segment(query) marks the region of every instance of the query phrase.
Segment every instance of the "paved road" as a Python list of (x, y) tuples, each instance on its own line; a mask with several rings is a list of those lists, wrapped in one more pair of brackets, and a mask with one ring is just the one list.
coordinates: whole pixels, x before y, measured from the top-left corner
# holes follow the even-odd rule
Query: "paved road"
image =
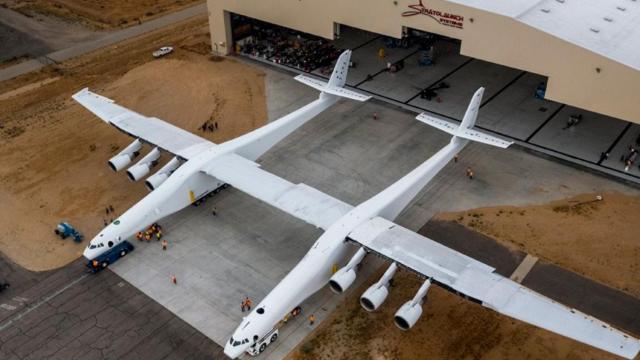
[(60, 62), (122, 41), (191, 18), (198, 15), (205, 15), (207, 10), (206, 3), (202, 3), (158, 18), (141, 24), (116, 31), (108, 33), (98, 38), (82, 42), (68, 48), (52, 52), (36, 59), (26, 61), (4, 69), (0, 70), (0, 82), (41, 68), (53, 62)]
[(150, 359), (225, 359), (220, 347), (166, 309), (108, 270), (96, 275), (84, 274), (82, 261), (77, 261), (62, 269), (42, 274), (35, 274), (16, 267), (9, 267), (6, 262), (0, 263), (0, 272), (16, 285), (9, 292), (0, 294), (0, 304), (15, 306), (12, 311), (5, 307), (0, 307), (0, 359), (6, 360), (19, 359)]
[[(579, 310), (611, 324), (619, 329), (640, 336), (640, 299), (601, 284), (555, 265), (541, 260), (536, 263), (531, 271), (525, 278), (522, 284), (540, 293), (561, 303)], [(524, 253), (517, 251), (512, 251), (488, 237), (470, 230), (463, 226), (456, 223), (431, 220), (419, 232), (423, 235), (492, 266), (503, 276), (509, 277), (524, 257)]]

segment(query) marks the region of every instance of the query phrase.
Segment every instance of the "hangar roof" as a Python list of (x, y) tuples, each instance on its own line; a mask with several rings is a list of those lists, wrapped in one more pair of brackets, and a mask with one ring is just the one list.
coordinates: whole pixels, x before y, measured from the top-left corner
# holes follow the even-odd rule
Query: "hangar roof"
[(504, 0), (500, 1), (492, 0), (448, 0), (448, 1), (513, 18), (518, 21), (623, 64), (640, 71), (640, 0)]

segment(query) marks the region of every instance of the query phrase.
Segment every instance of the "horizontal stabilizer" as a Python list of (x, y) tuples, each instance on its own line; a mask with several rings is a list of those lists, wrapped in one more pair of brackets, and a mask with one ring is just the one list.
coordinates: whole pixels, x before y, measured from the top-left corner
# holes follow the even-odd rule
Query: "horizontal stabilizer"
[(449, 121), (436, 118), (423, 113), (422, 113), (416, 117), (416, 119), (426, 124), (439, 129), (457, 137), (466, 139), (502, 148), (508, 148), (513, 142), (508, 141), (479, 130), (465, 128), (461, 128), (458, 124)]
[(346, 89), (342, 87), (333, 87), (328, 85), (328, 83), (323, 81), (306, 76), (302, 75), (295, 76), (295, 80), (312, 87), (322, 92), (333, 95), (358, 101), (366, 101), (372, 97), (367, 96), (357, 92)]

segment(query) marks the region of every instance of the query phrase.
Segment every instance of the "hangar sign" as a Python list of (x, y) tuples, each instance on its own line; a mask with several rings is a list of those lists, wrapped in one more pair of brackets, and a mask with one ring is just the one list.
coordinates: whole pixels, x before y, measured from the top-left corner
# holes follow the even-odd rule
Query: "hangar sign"
[(419, 0), (418, 4), (408, 5), (411, 10), (404, 11), (402, 14), (403, 17), (407, 17), (422, 14), (430, 17), (435, 20), (439, 23), (443, 25), (462, 29), (464, 17), (460, 15), (451, 14), (437, 10), (425, 7), (423, 4), (423, 0)]

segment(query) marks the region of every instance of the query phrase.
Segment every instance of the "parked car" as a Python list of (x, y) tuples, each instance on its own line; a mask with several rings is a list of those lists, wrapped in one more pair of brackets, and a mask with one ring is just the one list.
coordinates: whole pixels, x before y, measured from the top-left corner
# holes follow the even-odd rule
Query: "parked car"
[(161, 48), (153, 52), (153, 54), (152, 54), (154, 58), (159, 58), (167, 55), (173, 52), (173, 47), (161, 47)]

